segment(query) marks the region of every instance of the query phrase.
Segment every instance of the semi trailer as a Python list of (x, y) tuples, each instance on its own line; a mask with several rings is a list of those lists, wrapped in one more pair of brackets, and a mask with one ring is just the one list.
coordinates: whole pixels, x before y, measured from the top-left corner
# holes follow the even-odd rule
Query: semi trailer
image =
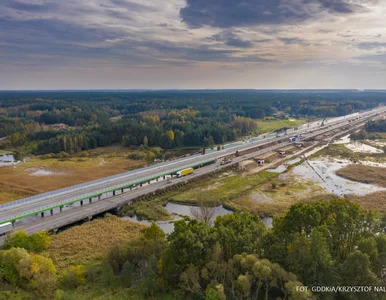
[(177, 175), (177, 177), (182, 177), (190, 174), (193, 173), (194, 169), (192, 168), (186, 168), (188, 169), (181, 170), (176, 173)]
[(6, 222), (8, 223), (1, 224), (0, 227), (0, 236), (1, 236), (5, 235), (11, 231), (13, 227), (11, 222)]

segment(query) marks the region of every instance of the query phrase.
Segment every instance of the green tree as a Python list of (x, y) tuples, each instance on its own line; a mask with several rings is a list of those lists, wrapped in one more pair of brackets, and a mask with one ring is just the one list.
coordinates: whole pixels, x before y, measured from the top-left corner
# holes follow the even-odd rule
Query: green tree
[(53, 263), (51, 259), (44, 257), (40, 255), (35, 255), (34, 254), (25, 256), (19, 261), (17, 265), (17, 269), (21, 278), (26, 282), (25, 286), (30, 290), (36, 293), (39, 297), (47, 299), (52, 299), (53, 292), (57, 284), (56, 268)]
[(165, 251), (162, 257), (161, 264), (161, 270), (165, 279), (171, 284), (176, 284), (178, 282), (180, 274), (190, 265), (202, 266), (206, 264), (210, 258), (211, 253), (215, 243), (215, 238), (212, 230), (209, 224), (205, 222), (199, 222), (196, 220), (184, 221), (186, 220), (181, 220), (174, 223), (174, 231), (168, 236), (169, 246)]
[(31, 249), (35, 252), (39, 253), (43, 251), (48, 249), (51, 243), (51, 241), (50, 236), (48, 231), (44, 231), (42, 232), (38, 232), (30, 236), (31, 245)]
[[(370, 266), (370, 261), (368, 256), (357, 250), (349, 254), (347, 258), (342, 265), (341, 270), (341, 276), (342, 280), (340, 284), (348, 286), (378, 286), (383, 284), (382, 280), (378, 279), (376, 275), (371, 271)], [(365, 296), (361, 293), (350, 293), (343, 296), (348, 299), (364, 299), (366, 296), (366, 299), (380, 299), (381, 295), (374, 293), (367, 294)]]
[(143, 143), (144, 147), (148, 147), (148, 138), (146, 135), (143, 139)]
[(214, 229), (216, 233), (217, 240), (221, 246), (225, 259), (230, 259), (236, 254), (245, 252), (251, 254), (258, 253), (261, 247), (260, 240), (266, 229), (265, 225), (257, 215), (252, 215), (248, 213), (234, 213), (217, 217), (214, 223)]
[(5, 280), (13, 285), (17, 285), (20, 284), (21, 278), (21, 277), (17, 268), (18, 265), (21, 260), (29, 256), (28, 252), (23, 248), (11, 248), (11, 249), (3, 251), (2, 250), (1, 261), (1, 268), (2, 272), (2, 276)]
[(30, 238), (27, 233), (23, 231), (19, 231), (12, 234), (7, 235), (4, 242), (3, 247), (5, 249), (9, 249), (14, 247), (17, 248), (23, 248), (31, 251), (31, 247)]

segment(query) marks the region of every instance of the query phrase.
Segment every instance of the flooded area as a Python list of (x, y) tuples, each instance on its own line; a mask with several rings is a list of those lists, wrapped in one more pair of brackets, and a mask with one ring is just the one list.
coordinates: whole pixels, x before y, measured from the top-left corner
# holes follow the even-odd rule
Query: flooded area
[(21, 161), (17, 161), (12, 154), (7, 154), (3, 155), (0, 155), (0, 167), (11, 166), (16, 165), (20, 163), (21, 163)]
[(346, 147), (354, 152), (367, 153), (383, 153), (383, 150), (377, 148), (360, 142), (351, 142), (347, 144), (345, 144), (345, 148)]
[(300, 176), (305, 179), (314, 181), (328, 192), (341, 196), (348, 194), (364, 195), (385, 189), (374, 185), (361, 183), (348, 180), (335, 174), (336, 171), (348, 165), (348, 161), (334, 161), (316, 160), (312, 160), (295, 167), (292, 171), (294, 175)]
[[(157, 225), (167, 234), (171, 233), (174, 229), (174, 221), (181, 220), (184, 216), (188, 216), (192, 218), (194, 217), (192, 213), (192, 209), (198, 208), (195, 206), (183, 205), (179, 204), (169, 203), (164, 208), (173, 216), (174, 216), (173, 220), (169, 221), (156, 221)], [(216, 208), (215, 214), (212, 220), (215, 220), (216, 216), (223, 215), (232, 214), (233, 211), (226, 209), (221, 205)], [(150, 226), (152, 222), (145, 220), (141, 220), (136, 217), (138, 216), (130, 217), (127, 216), (122, 219), (128, 219), (142, 223)], [(273, 219), (271, 217), (267, 217), (262, 219), (262, 220), (268, 228), (272, 227), (272, 223)]]
[(303, 159), (300, 157), (293, 159), (286, 162), (285, 162), (277, 167), (275, 168), (267, 169), (268, 172), (281, 173), (285, 172), (287, 170), (287, 166), (290, 166), (297, 163), (301, 161)]

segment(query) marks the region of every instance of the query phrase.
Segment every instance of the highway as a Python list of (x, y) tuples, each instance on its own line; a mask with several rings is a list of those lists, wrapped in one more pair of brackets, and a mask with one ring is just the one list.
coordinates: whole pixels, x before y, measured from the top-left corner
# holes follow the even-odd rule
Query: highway
[[(0, 209), (0, 223), (4, 223), (13, 218), (22, 216), (44, 210), (48, 210), (52, 207), (73, 200), (104, 194), (109, 190), (123, 186), (128, 186), (140, 181), (145, 181), (149, 178), (161, 177), (167, 174), (175, 173), (177, 170), (196, 165), (225, 156), (257, 147), (269, 143), (286, 139), (294, 135), (302, 135), (308, 137), (315, 136), (331, 130), (361, 122), (365, 119), (372, 117), (379, 113), (386, 111), (386, 107), (380, 107), (371, 111), (367, 111), (333, 119), (329, 119), (324, 127), (320, 127), (320, 122), (315, 122), (302, 125), (296, 130), (289, 130), (287, 136), (272, 136), (264, 138), (261, 137), (252, 139), (248, 142), (234, 145), (230, 144), (226, 146), (224, 150), (212, 152), (205, 155), (195, 155), (181, 159), (168, 161), (148, 167), (118, 175), (90, 182), (82, 185), (69, 188), (36, 196), (31, 199), (19, 200), (8, 204)], [(166, 184), (163, 182), (144, 186), (133, 191), (101, 201), (79, 207), (79, 210), (87, 210), (96, 203), (99, 207), (94, 209), (96, 212), (99, 208), (103, 211), (109, 210), (107, 206), (117, 207), (116, 201), (123, 198), (126, 203), (128, 196), (135, 198), (137, 193), (141, 194), (150, 192), (158, 188), (160, 184)], [(283, 147), (289, 143), (283, 143), (257, 151), (255, 155), (269, 151), (270, 148), (275, 149)], [(68, 207), (59, 215), (71, 215), (75, 213), (75, 208)], [(211, 166), (195, 170), (195, 176), (199, 176), (204, 171)], [(242, 157), (235, 160), (238, 161), (244, 159)]]

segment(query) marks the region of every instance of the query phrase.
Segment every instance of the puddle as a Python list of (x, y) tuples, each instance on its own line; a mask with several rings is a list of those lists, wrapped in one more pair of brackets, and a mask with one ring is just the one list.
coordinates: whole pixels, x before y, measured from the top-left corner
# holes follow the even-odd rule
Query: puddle
[[(193, 217), (192, 213), (192, 209), (197, 208), (196, 206), (183, 205), (171, 203), (168, 203), (164, 208), (172, 215), (178, 215), (171, 221), (156, 221), (156, 224), (167, 234), (171, 233), (174, 229), (174, 221), (181, 220), (182, 216), (186, 216)], [(220, 215), (232, 214), (234, 212), (226, 209), (222, 206), (218, 206), (213, 220)], [(131, 217), (126, 216), (122, 219), (128, 219), (148, 225), (151, 225), (152, 222), (145, 220), (138, 220), (137, 216)], [(266, 224), (267, 228), (271, 228), (273, 219), (274, 218), (268, 217), (261, 219)]]
[(316, 182), (328, 192), (341, 196), (348, 194), (364, 195), (386, 189), (373, 185), (350, 181), (335, 174), (336, 171), (348, 165), (348, 161), (334, 161), (312, 160), (295, 167), (293, 170), (293, 174), (300, 176), (308, 180), (312, 180)]
[(278, 173), (282, 173), (286, 171), (287, 169), (287, 167), (283, 164), (279, 165), (277, 168), (271, 169), (267, 169), (268, 172)]
[(58, 175), (62, 175), (65, 173), (63, 172), (52, 171), (45, 169), (29, 168), (31, 169), (27, 169), (27, 171), (31, 171), (33, 172), (28, 175), (33, 176), (45, 176)]
[(333, 144), (347, 144), (351, 142), (350, 135), (345, 135), (347, 136), (344, 136), (338, 140), (333, 142)]
[(369, 145), (358, 142), (352, 142), (348, 144), (345, 144), (345, 148), (346, 147), (354, 152), (369, 153), (383, 153), (383, 150), (379, 149)]
[(20, 161), (16, 161), (13, 155), (11, 154), (6, 154), (4, 155), (0, 155), (0, 167), (7, 166), (11, 166), (16, 165), (22, 162)]

